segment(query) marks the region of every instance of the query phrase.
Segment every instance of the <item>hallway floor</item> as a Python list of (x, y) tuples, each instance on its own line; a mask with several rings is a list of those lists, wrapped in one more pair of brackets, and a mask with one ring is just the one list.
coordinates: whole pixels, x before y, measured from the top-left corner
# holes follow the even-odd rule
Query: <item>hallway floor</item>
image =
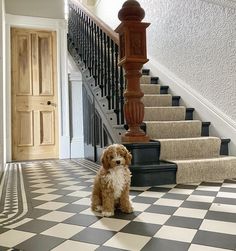
[(0, 203), (0, 251), (10, 250), (35, 251), (85, 251), (89, 250), (106, 251), (130, 250), (137, 251), (217, 251), (236, 250), (236, 179), (213, 182), (206, 182), (199, 184), (177, 185), (168, 185), (156, 187), (132, 188), (130, 194), (133, 203), (134, 213), (128, 214), (117, 213), (113, 218), (104, 218), (90, 210), (90, 198), (94, 175), (99, 165), (86, 160), (78, 159), (72, 160), (40, 161), (8, 164), (7, 169), (2, 178), (0, 185), (1, 198)]

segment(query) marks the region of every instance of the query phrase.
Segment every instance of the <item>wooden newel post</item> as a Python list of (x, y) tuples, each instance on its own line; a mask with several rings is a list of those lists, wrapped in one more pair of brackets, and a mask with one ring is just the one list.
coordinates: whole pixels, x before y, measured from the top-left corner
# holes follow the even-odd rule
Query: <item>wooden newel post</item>
[(124, 114), (126, 122), (129, 126), (129, 130), (122, 136), (122, 142), (149, 142), (149, 137), (145, 133), (140, 127), (144, 117), (144, 106), (141, 99), (144, 95), (140, 88), (140, 83), (141, 71), (143, 64), (148, 61), (146, 54), (146, 29), (149, 25), (149, 23), (142, 23), (141, 21), (145, 15), (144, 11), (136, 0), (127, 0), (123, 5), (121, 10), (119, 11), (118, 16), (122, 23), (117, 27), (115, 31), (119, 33), (120, 43), (120, 52), (119, 65), (122, 65), (125, 71), (125, 76), (127, 85), (124, 94), (125, 99), (124, 110)]

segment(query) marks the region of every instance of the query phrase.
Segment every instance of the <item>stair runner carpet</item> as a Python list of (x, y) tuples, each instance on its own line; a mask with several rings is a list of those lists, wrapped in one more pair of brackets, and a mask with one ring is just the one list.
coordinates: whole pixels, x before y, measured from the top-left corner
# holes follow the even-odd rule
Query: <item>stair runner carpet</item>
[(149, 76), (143, 75), (141, 79), (141, 88), (144, 93), (143, 101), (145, 108), (145, 112), (144, 121), (146, 125), (146, 131), (150, 138), (160, 142), (160, 160), (173, 162), (177, 164), (176, 183), (199, 182), (213, 180), (219, 180), (236, 177), (236, 157), (232, 156), (226, 156), (220, 155), (221, 139), (216, 137), (201, 137), (201, 132), (202, 122), (198, 120), (185, 120), (186, 110), (185, 106), (173, 107), (172, 104), (172, 96), (169, 94), (160, 94), (160, 84), (151, 84), (151, 77)]

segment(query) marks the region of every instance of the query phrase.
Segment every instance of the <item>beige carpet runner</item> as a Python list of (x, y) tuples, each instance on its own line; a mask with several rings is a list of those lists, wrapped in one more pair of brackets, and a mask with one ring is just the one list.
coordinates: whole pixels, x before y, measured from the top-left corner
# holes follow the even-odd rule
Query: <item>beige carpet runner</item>
[(168, 94), (160, 94), (160, 86), (156, 84), (151, 84), (151, 76), (142, 76), (141, 81), (141, 88), (144, 93), (143, 101), (145, 108), (144, 122), (146, 123), (146, 130), (151, 139), (159, 140), (160, 144), (160, 160), (164, 160), (176, 163), (177, 167), (176, 182), (179, 183), (199, 182), (213, 180), (219, 180), (236, 177), (236, 157), (232, 156), (224, 156), (220, 155), (221, 139), (216, 137), (201, 137), (202, 122), (198, 120), (185, 120), (186, 112), (186, 107), (182, 106), (176, 107), (172, 106), (172, 95)]

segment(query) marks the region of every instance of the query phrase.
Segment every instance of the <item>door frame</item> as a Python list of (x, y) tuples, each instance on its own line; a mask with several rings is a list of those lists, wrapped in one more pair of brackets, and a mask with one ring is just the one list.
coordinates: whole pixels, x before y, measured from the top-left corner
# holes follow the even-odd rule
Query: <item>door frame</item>
[(42, 29), (52, 31), (56, 31), (56, 35), (57, 55), (57, 81), (58, 103), (58, 117), (59, 155), (59, 159), (66, 158), (70, 158), (70, 142), (69, 119), (69, 107), (68, 88), (67, 55), (67, 24), (66, 20), (62, 19), (53, 19), (34, 17), (20, 16), (16, 15), (6, 14), (6, 80), (5, 84), (6, 110), (6, 118), (5, 122), (6, 134), (6, 161), (9, 162), (12, 160), (12, 149), (11, 126), (11, 33), (10, 31), (11, 27), (34, 29)]

